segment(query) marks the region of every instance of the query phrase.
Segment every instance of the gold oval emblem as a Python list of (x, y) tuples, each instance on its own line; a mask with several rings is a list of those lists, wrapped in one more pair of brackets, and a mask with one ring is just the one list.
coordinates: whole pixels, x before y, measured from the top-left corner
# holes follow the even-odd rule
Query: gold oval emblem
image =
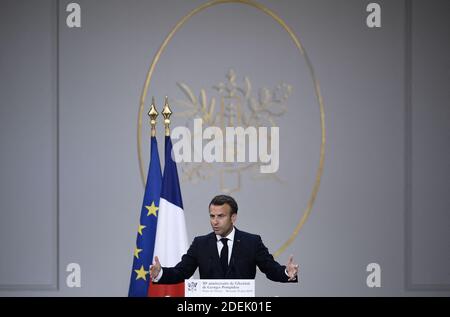
[(323, 99), (320, 90), (319, 83), (316, 77), (311, 63), (300, 41), (289, 26), (276, 14), (266, 7), (256, 2), (249, 0), (213, 0), (202, 5), (194, 9), (178, 21), (174, 28), (169, 32), (154, 57), (149, 68), (141, 96), (138, 117), (137, 141), (139, 165), (141, 179), (145, 187), (145, 176), (142, 158), (142, 149), (141, 145), (142, 141), (141, 135), (142, 131), (142, 116), (148, 89), (153, 75), (154, 70), (162, 53), (178, 30), (190, 19), (195, 15), (208, 8), (214, 6), (227, 3), (236, 3), (250, 6), (264, 13), (269, 16), (274, 20), (288, 33), (301, 55), (305, 60), (308, 69), (315, 89), (315, 95), (317, 99), (320, 111), (321, 139), (319, 165), (316, 174), (316, 178), (306, 207), (299, 221), (291, 234), (288, 238), (277, 250), (273, 255), (277, 257), (293, 242), (306, 221), (310, 214), (320, 186), (321, 178), (323, 172), (326, 136), (325, 131), (325, 123)]

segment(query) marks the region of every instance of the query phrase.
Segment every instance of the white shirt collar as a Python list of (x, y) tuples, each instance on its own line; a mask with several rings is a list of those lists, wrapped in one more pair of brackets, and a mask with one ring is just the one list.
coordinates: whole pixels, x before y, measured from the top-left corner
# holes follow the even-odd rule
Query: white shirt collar
[[(235, 230), (234, 225), (232, 230), (225, 238), (229, 239), (231, 241), (235, 240), (234, 239), (235, 234)], [(219, 240), (223, 238), (223, 237), (219, 235), (216, 235), (217, 241), (221, 241)]]

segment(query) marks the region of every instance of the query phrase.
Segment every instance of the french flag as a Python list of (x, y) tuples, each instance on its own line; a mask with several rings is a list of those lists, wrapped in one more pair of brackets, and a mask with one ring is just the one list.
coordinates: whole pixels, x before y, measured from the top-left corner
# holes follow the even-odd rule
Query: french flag
[[(187, 234), (182, 199), (176, 164), (172, 158), (172, 144), (170, 136), (165, 136), (165, 163), (160, 197), (158, 218), (153, 258), (157, 255), (162, 267), (173, 267), (178, 263), (186, 252), (188, 248)], [(162, 297), (166, 296), (177, 297), (184, 297), (184, 282), (170, 285), (164, 284), (155, 284), (151, 283), (151, 287), (149, 287), (148, 296), (153, 297)]]

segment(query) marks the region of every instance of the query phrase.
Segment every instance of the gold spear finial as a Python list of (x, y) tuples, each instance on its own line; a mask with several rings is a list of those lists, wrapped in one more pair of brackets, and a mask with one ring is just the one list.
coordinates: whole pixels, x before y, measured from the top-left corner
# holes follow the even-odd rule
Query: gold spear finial
[(165, 130), (165, 134), (166, 136), (170, 136), (170, 127), (169, 129), (170, 121), (170, 116), (173, 115), (168, 102), (168, 98), (166, 95), (165, 100), (165, 102), (164, 107), (162, 112), (164, 119)]
[(150, 116), (151, 132), (151, 136), (154, 137), (156, 136), (156, 127), (155, 129), (156, 123), (156, 119), (159, 114), (156, 109), (155, 104), (155, 100), (153, 96), (150, 110), (148, 113), (149, 118)]

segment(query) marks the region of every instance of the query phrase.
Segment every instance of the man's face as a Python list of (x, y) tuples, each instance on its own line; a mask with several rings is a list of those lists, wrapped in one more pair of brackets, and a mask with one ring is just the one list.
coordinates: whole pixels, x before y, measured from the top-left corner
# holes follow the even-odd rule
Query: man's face
[(227, 204), (222, 205), (211, 205), (209, 209), (210, 209), (210, 220), (212, 228), (215, 234), (224, 237), (229, 234), (232, 230), (237, 214), (235, 213), (231, 216), (231, 207)]

